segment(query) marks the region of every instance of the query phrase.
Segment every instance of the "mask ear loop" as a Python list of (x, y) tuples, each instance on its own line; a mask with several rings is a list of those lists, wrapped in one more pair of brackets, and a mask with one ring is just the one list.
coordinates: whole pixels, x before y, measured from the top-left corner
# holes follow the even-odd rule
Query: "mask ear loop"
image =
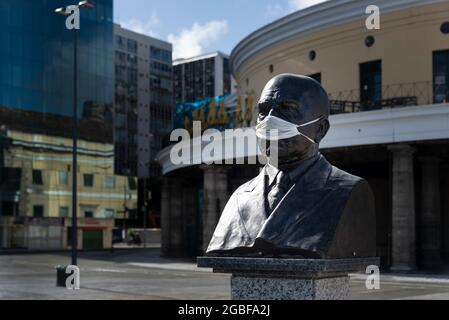
[[(324, 116), (320, 116), (320, 117), (316, 119), (303, 124), (297, 126), (297, 128), (303, 127), (316, 123), (320, 121), (324, 118)], [(298, 130), (299, 134), (305, 138), (310, 142), (314, 144), (316, 144), (316, 141), (315, 141), (309, 137)]]
[(311, 121), (297, 126), (299, 129), (299, 127), (303, 127), (308, 125), (313, 124), (317, 122), (318, 122), (324, 118), (324, 116), (320, 116), (320, 117), (316, 119)]

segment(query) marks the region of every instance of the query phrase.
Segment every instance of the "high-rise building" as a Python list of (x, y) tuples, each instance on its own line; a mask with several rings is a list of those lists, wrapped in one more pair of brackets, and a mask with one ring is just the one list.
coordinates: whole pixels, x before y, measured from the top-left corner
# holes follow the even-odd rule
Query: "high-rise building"
[(141, 179), (159, 175), (158, 165), (154, 163), (153, 159), (161, 147), (163, 137), (172, 129), (173, 113), (172, 50), (172, 44), (125, 29), (118, 25), (114, 25), (115, 45), (115, 127), (116, 171), (121, 174), (137, 176)]
[(73, 169), (78, 172), (78, 186), (79, 248), (111, 247), (115, 219), (127, 219), (137, 208), (137, 193), (135, 181), (114, 174), (114, 155), (112, 129), (113, 80), (113, 0), (95, 0), (96, 8), (92, 10), (81, 10), (81, 27), (79, 31), (78, 62), (78, 103), (79, 130), (78, 167), (72, 168), (72, 133), (74, 54), (74, 31), (66, 28), (65, 23), (66, 17), (54, 13), (56, 8), (73, 4), (71, 0), (1, 0), (0, 6), (0, 104), (0, 247), (20, 247), (40, 249), (68, 247), (70, 243), (72, 184), (71, 177)]
[(174, 91), (176, 103), (191, 102), (205, 98), (219, 96), (233, 92), (234, 88), (234, 83), (229, 66), (229, 56), (219, 52), (216, 52), (187, 59), (178, 59), (173, 62), (174, 74)]
[(173, 127), (174, 103), (173, 99), (172, 44), (122, 28), (120, 25), (114, 25), (115, 70), (115, 149), (116, 153), (115, 169), (117, 173), (132, 176), (137, 176), (139, 180), (140, 207), (148, 211), (149, 194), (150, 190), (155, 193), (151, 202), (157, 209), (160, 205), (153, 203), (158, 202), (157, 178), (161, 176), (160, 166), (155, 160), (156, 155), (162, 148), (164, 137), (168, 135)]

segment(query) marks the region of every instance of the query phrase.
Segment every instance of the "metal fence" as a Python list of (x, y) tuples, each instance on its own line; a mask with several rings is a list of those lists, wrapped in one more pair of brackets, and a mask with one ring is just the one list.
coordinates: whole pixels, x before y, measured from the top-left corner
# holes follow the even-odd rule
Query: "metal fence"
[[(437, 91), (441, 91), (441, 87), (434, 86), (432, 82), (415, 82), (411, 83), (394, 84), (382, 86), (382, 98), (377, 100), (362, 100), (359, 89), (329, 93), (330, 107), (330, 113), (335, 114), (357, 112), (382, 109), (387, 108), (391, 108), (411, 106), (431, 104), (435, 103), (433, 93)], [(449, 94), (446, 98), (449, 98)]]

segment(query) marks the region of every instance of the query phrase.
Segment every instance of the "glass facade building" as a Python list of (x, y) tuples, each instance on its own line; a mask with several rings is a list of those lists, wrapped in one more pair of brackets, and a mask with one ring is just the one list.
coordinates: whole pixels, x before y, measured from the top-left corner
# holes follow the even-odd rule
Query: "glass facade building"
[[(93, 10), (81, 9), (80, 31), (66, 29), (66, 17), (55, 13), (56, 8), (76, 4), (75, 0), (0, 0), (0, 248), (58, 249), (71, 247), (70, 234), (72, 209), (72, 173), (76, 170), (78, 179), (78, 204), (79, 248), (91, 249), (111, 247), (116, 219), (128, 219), (137, 209), (137, 187), (134, 179), (114, 174), (114, 150), (112, 124), (114, 94), (113, 0), (93, 0), (97, 7)], [(78, 115), (79, 121), (78, 161), (76, 169), (72, 167), (73, 88), (75, 32), (78, 32)]]
[[(56, 8), (78, 2), (70, 0), (1, 0), (0, 8), (0, 106), (24, 110), (71, 116), (73, 96), (73, 58), (74, 32), (65, 28), (65, 17), (54, 13)], [(112, 108), (113, 92), (113, 0), (95, 0), (96, 10), (81, 10), (81, 27), (79, 31), (79, 45), (78, 50), (79, 68), (78, 72), (79, 82), (79, 117), (98, 117), (99, 112), (107, 113)]]

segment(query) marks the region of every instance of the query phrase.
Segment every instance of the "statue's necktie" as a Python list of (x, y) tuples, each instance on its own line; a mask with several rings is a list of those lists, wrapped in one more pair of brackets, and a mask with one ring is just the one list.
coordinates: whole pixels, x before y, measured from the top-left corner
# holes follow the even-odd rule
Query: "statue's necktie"
[(276, 182), (274, 186), (273, 186), (268, 194), (267, 198), (268, 204), (268, 208), (269, 210), (268, 215), (270, 215), (287, 193), (291, 187), (292, 184), (288, 174), (281, 171), (280, 170), (276, 177)]

